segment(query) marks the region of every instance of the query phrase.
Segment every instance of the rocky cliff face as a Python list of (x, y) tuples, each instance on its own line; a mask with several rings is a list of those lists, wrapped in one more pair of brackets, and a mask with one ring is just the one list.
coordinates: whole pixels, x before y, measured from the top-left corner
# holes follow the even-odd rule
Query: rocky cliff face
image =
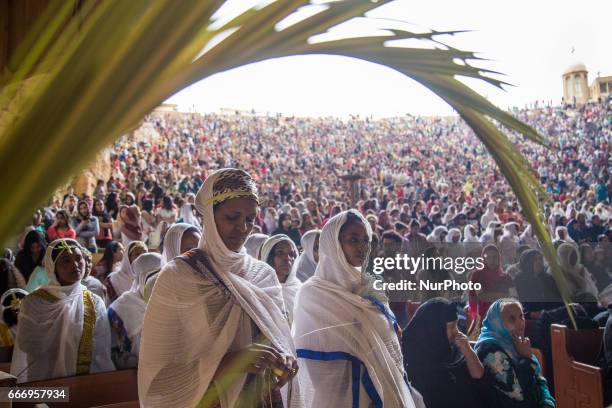
[(91, 196), (93, 193), (98, 179), (102, 179), (106, 182), (111, 176), (110, 148), (105, 148), (104, 150), (100, 151), (93, 161), (77, 175), (73, 179), (70, 184), (74, 189), (75, 192), (79, 197), (83, 192)]
[[(93, 193), (98, 179), (102, 179), (106, 182), (111, 176), (112, 170), (110, 159), (112, 148), (108, 147), (98, 153), (88, 166), (75, 176), (69, 184), (63, 187), (62, 191), (67, 190), (67, 186), (72, 186), (79, 197), (83, 192), (91, 196)], [(135, 141), (142, 141), (150, 143), (158, 140), (160, 136), (154, 126), (150, 123), (142, 123), (141, 125), (122, 137), (125, 137)]]

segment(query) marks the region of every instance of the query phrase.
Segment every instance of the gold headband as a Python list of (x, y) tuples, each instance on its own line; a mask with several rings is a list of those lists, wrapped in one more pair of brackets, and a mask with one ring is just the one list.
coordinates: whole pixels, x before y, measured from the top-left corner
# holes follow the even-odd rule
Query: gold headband
[(146, 246), (143, 242), (139, 241), (135, 241), (137, 242), (135, 243), (129, 247), (128, 254), (128, 256), (132, 254), (135, 249), (140, 248), (144, 249), (145, 251), (147, 250)]
[(72, 249), (81, 248), (79, 244), (73, 245), (75, 244), (70, 244), (65, 240), (62, 239), (53, 249), (54, 250), (59, 248), (61, 250), (53, 257), (52, 255), (52, 259), (54, 263), (61, 255), (64, 251), (68, 251), (69, 254), (73, 254)]
[(213, 186), (213, 194), (211, 198), (205, 201), (205, 205), (214, 205), (230, 199), (242, 197), (252, 199), (259, 204), (259, 200), (257, 188), (255, 183), (246, 171), (235, 169), (225, 171), (218, 177)]

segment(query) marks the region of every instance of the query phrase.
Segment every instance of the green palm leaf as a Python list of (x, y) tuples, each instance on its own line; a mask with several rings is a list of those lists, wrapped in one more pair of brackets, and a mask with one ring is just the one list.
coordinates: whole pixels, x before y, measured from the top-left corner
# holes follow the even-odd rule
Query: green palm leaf
[[(526, 160), (492, 121), (537, 143), (543, 144), (543, 138), (535, 130), (498, 108), (458, 80), (458, 76), (476, 78), (500, 88), (504, 83), (487, 75), (496, 73), (468, 63), (481, 60), (473, 53), (446, 46), (438, 39), (442, 35), (453, 35), (459, 32), (416, 33), (393, 28), (391, 22), (379, 19), (385, 34), (314, 42), (309, 39), (352, 19), (366, 18), (365, 13), (390, 1), (349, 0), (324, 3), (325, 9), (283, 29), (276, 29), (277, 24), (310, 2), (290, 0), (275, 1), (261, 8), (252, 8), (223, 22), (214, 17), (226, 2), (219, 0), (132, 0), (98, 2), (84, 1), (76, 13), (70, 2), (50, 2), (51, 8), (43, 15), (9, 65), (12, 71), (3, 72), (0, 79), (0, 161), (2, 168), (0, 191), (10, 192), (9, 199), (0, 201), (0, 240), (5, 241), (16, 232), (31, 212), (51, 195), (55, 188), (86, 164), (101, 149), (138, 124), (142, 117), (179, 90), (210, 75), (250, 63), (292, 55), (323, 54), (357, 58), (390, 67), (423, 84), (451, 105), (471, 127), (490, 152), (514, 191), (536, 235), (543, 244), (544, 253), (567, 305), (569, 296), (550, 238), (542, 219), (539, 203), (547, 198)], [(407, 48), (385, 44), (390, 41), (408, 39), (437, 44), (437, 49)]]

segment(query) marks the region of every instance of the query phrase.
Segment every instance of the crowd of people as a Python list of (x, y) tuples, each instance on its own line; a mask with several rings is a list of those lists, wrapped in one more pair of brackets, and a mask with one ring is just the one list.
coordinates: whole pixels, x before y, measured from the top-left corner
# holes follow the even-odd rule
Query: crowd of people
[[(153, 113), (144, 120), (158, 135), (141, 140), (122, 138), (112, 148), (112, 177), (99, 181), (92, 195), (77, 196), (72, 189), (36, 213), (16, 248), (8, 248), (0, 261), (3, 310), (0, 341), (15, 348), (11, 371), (22, 382), (139, 366), (139, 397), (143, 406), (194, 406), (204, 401), (227, 406), (322, 406), (473, 407), (555, 407), (552, 377), (543, 377), (539, 363), (531, 354), (532, 343), (550, 356), (550, 339), (545, 336), (551, 323), (570, 322), (559, 287), (512, 192), (478, 139), (461, 119), (409, 117), (382, 120), (204, 115)], [(510, 138), (533, 167), (552, 200), (542, 204), (574, 312), (583, 327), (611, 326), (612, 295), (612, 157), (612, 102), (608, 100), (579, 107), (547, 107), (513, 112), (544, 135), (550, 150), (510, 133)], [(407, 275), (388, 270), (381, 278), (441, 282), (452, 280), (481, 284), (481, 290), (411, 291), (393, 294), (373, 290), (372, 259), (399, 255), (435, 257), (482, 257), (484, 267), (464, 273), (434, 265)], [(525, 338), (525, 318), (540, 321), (538, 337)], [(612, 370), (612, 355), (602, 353), (603, 370)], [(421, 303), (413, 317), (408, 314), (408, 302)]]

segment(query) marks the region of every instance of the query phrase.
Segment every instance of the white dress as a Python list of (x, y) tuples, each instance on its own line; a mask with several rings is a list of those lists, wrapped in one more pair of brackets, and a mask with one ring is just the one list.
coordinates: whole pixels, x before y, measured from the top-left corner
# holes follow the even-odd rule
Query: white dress
[(300, 365), (299, 380), (305, 396), (306, 407), (352, 407), (368, 408), (373, 405), (395, 408), (409, 408), (420, 407), (413, 398), (411, 389), (404, 380), (404, 370), (400, 345), (395, 329), (396, 323), (386, 301), (374, 299), (378, 305), (356, 293), (363, 287), (360, 269), (350, 265), (347, 261), (338, 240), (340, 230), (350, 212), (358, 216), (371, 237), (370, 225), (355, 209), (335, 215), (322, 229), (320, 240), (320, 258), (314, 276), (305, 282), (298, 293), (294, 313), (294, 337)]
[[(60, 287), (53, 290), (46, 286), (27, 296), (22, 302), (19, 317), (17, 336), (10, 373), (17, 376), (20, 383), (70, 376), (78, 374), (111, 371), (115, 369), (110, 356), (110, 330), (104, 302), (100, 297), (90, 292), (84, 293), (87, 289), (79, 282), (73, 285)], [(87, 354), (82, 352), (86, 344), (91, 344), (91, 353)]]
[[(221, 391), (212, 379), (222, 359), (228, 351), (239, 350), (253, 342), (251, 327), (256, 327), (279, 353), (296, 358), (290, 328), (285, 318), (281, 287), (272, 268), (248, 255), (244, 247), (238, 252), (231, 251), (224, 244), (216, 229), (212, 200), (214, 183), (224, 170), (220, 170), (208, 176), (196, 198), (196, 206), (203, 218), (203, 230), (207, 232), (200, 240), (199, 251), (190, 252), (196, 269), (182, 259), (176, 258), (165, 265), (159, 275), (147, 304), (141, 338), (138, 377), (138, 389), (141, 406), (152, 407), (195, 407), (211, 385), (219, 390), (221, 407), (233, 407), (241, 394), (246, 378), (245, 373), (230, 386)], [(295, 378), (291, 384), (291, 408), (302, 408), (299, 384)], [(208, 255), (210, 269), (201, 262), (202, 254)]]

